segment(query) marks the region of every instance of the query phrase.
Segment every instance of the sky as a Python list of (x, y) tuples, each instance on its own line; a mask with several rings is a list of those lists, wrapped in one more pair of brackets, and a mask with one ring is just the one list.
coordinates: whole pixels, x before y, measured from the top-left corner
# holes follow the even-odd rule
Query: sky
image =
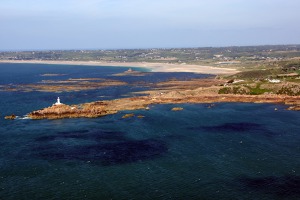
[(211, 47), (286, 44), (300, 44), (300, 1), (296, 0), (0, 0), (0, 50), (33, 50), (88, 49), (121, 49), (144, 48), (169, 48), (192, 47)]

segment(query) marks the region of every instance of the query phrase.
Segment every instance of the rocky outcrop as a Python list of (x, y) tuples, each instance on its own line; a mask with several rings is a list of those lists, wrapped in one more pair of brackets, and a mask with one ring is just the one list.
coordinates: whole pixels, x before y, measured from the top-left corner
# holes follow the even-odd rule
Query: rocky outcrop
[[(279, 95), (273, 94), (252, 95), (242, 94), (220, 94), (219, 92), (222, 86), (217, 86), (221, 83), (217, 80), (213, 79), (199, 80), (199, 79), (188, 82), (186, 86), (184, 81), (178, 81), (176, 86), (176, 81), (167, 82), (160, 85), (149, 91), (143, 91), (148, 96), (142, 96), (118, 99), (107, 101), (99, 101), (71, 106), (63, 104), (61, 105), (53, 105), (53, 106), (29, 113), (28, 117), (32, 119), (50, 119), (73, 118), (87, 117), (88, 118), (98, 117), (118, 113), (119, 111), (145, 109), (149, 109), (149, 105), (154, 104), (170, 104), (193, 103), (203, 103), (226, 102), (236, 102), (259, 103), (279, 103), (289, 105), (291, 110), (300, 110), (300, 96)], [(181, 108), (176, 108), (173, 110), (181, 110)]]
[(28, 117), (32, 119), (50, 119), (73, 118), (79, 118), (83, 117), (92, 118), (104, 116), (112, 114), (116, 114), (118, 112), (122, 110), (130, 110), (145, 109), (148, 105), (146, 99), (148, 98), (123, 98), (125, 99), (120, 99), (109, 101), (100, 101), (89, 103), (69, 106), (64, 104), (60, 105), (54, 105), (50, 107), (40, 110), (34, 111), (28, 114)]
[[(65, 105), (54, 105), (50, 107), (40, 110), (29, 113), (28, 117), (32, 119), (51, 119), (72, 118), (76, 118), (85, 117), (90, 118), (99, 117), (111, 114), (114, 114), (120, 111), (129, 110), (145, 109), (151, 104), (170, 104), (193, 103), (203, 103), (226, 102), (268, 103), (278, 103), (290, 105), (290, 110), (300, 110), (300, 97), (296, 96), (270, 95), (240, 95), (226, 94), (222, 95), (214, 94), (215, 95), (209, 94), (193, 93), (193, 96), (191, 93), (187, 93), (189, 95), (182, 95), (186, 93), (181, 92), (179, 96), (169, 94), (156, 96), (145, 96), (129, 98), (118, 99), (109, 101), (100, 101), (89, 103), (71, 106)], [(178, 107), (173, 110), (181, 110), (183, 109)], [(130, 117), (129, 115), (125, 115), (124, 118)]]
[(131, 68), (126, 71), (122, 73), (113, 74), (113, 76), (144, 76), (150, 74), (149, 72), (147, 73), (139, 71), (132, 70)]
[(46, 92), (68, 92), (77, 91), (92, 90), (100, 88), (108, 87), (113, 86), (123, 86), (128, 84), (125, 82), (111, 79), (93, 78), (81, 78), (75, 79), (69, 78), (71, 79), (56, 81), (58, 80), (44, 80), (40, 82), (33, 84), (26, 84), (18, 85), (20, 84), (12, 85), (0, 85), (0, 91), (16, 91), (29, 92), (33, 91)]
[(282, 87), (277, 93), (278, 94), (282, 94), (292, 96), (296, 96), (300, 95), (300, 85), (298, 84), (289, 83), (285, 83)]
[(291, 106), (287, 109), (289, 110), (300, 111), (300, 105), (294, 105), (296, 106)]
[(126, 114), (123, 116), (122, 117), (123, 119), (127, 118), (131, 118), (135, 116), (132, 112), (131, 114)]
[(16, 119), (16, 117), (13, 113), (12, 115), (6, 116), (5, 117), (6, 120), (12, 120)]
[(174, 111), (182, 111), (184, 109), (181, 107), (175, 107), (170, 110)]

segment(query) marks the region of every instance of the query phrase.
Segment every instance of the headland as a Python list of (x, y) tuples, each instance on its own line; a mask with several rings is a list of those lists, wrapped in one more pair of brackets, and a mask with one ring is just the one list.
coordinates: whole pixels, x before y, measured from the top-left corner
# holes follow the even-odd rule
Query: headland
[(298, 96), (281, 95), (271, 94), (256, 95), (244, 94), (219, 94), (219, 91), (225, 86), (220, 86), (225, 83), (225, 81), (211, 78), (212, 79), (199, 79), (188, 81), (172, 81), (158, 84), (158, 88), (157, 89), (141, 92), (146, 95), (141, 96), (104, 101), (99, 101), (76, 105), (67, 105), (63, 104), (59, 105), (54, 105), (40, 110), (34, 111), (28, 114), (28, 117), (32, 119), (51, 119), (74, 118), (82, 118), (80, 117), (92, 118), (115, 114), (121, 111), (148, 109), (150, 105), (159, 104), (171, 104), (194, 103), (205, 103), (228, 102), (262, 103), (269, 103), (284, 104), (288, 105), (290, 110), (300, 110), (300, 97)]

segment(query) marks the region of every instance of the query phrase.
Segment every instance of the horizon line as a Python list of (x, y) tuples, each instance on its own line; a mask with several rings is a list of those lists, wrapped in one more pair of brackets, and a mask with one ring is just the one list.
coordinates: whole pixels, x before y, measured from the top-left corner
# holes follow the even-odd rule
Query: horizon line
[(98, 48), (84, 48), (80, 49), (75, 48), (57, 49), (24, 49), (16, 50), (18, 49), (12, 50), (1, 50), (0, 48), (0, 52), (24, 52), (43, 51), (109, 51), (128, 50), (144, 50), (159, 49), (163, 50), (174, 49), (192, 49), (211, 48), (223, 48), (242, 47), (254, 47), (273, 46), (300, 46), (300, 42), (299, 44), (269, 44), (249, 45), (232, 45), (216, 46), (188, 47), (157, 47), (137, 48), (102, 48), (104, 49)]

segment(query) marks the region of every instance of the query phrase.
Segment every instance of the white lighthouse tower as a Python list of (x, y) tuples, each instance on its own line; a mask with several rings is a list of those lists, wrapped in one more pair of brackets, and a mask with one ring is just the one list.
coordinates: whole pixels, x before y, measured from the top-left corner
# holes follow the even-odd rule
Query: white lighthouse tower
[(61, 101), (60, 103), (60, 98), (58, 96), (57, 101), (54, 105), (62, 105)]

